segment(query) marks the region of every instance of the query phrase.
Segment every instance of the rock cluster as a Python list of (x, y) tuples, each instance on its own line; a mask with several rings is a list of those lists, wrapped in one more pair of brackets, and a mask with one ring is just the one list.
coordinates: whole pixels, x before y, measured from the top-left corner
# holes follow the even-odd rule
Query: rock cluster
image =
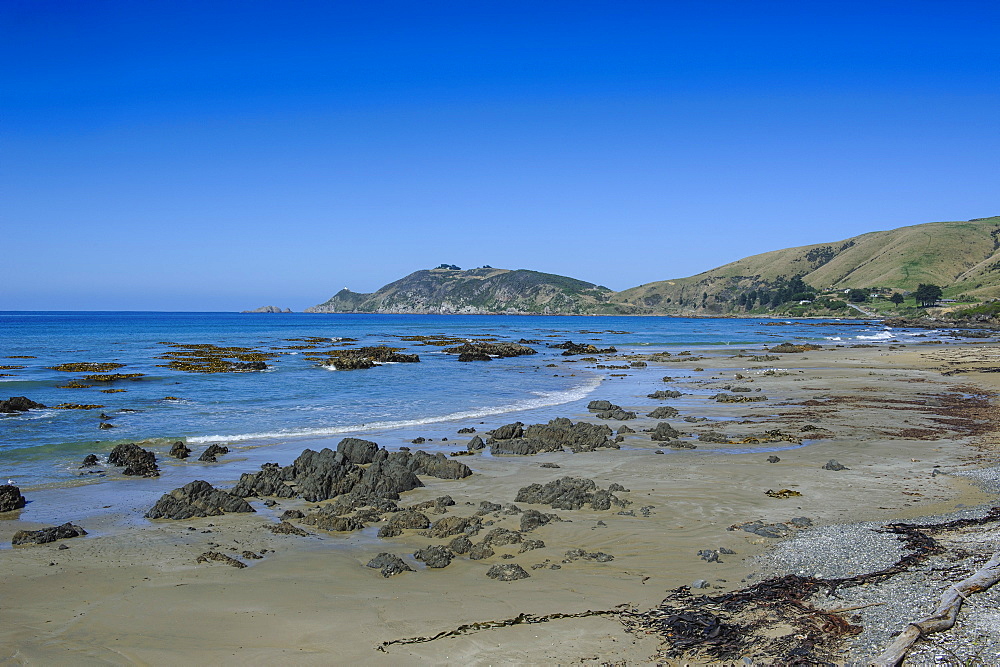
[(503, 358), (536, 354), (536, 350), (517, 343), (505, 342), (489, 342), (478, 341), (474, 342), (467, 342), (462, 345), (443, 349), (443, 353), (459, 355), (459, 362), (480, 361), (488, 361), (495, 357)]
[(144, 449), (133, 443), (126, 443), (115, 446), (108, 457), (108, 463), (113, 466), (124, 467), (123, 474), (129, 476), (156, 477), (160, 475), (153, 452)]
[(415, 354), (402, 354), (396, 349), (384, 345), (354, 348), (349, 350), (339, 350), (331, 357), (329, 362), (338, 370), (368, 369), (383, 363), (415, 363), (420, 361), (419, 356)]
[(216, 516), (231, 512), (252, 512), (256, 511), (242, 497), (216, 489), (206, 481), (195, 480), (162, 496), (146, 514), (145, 518), (156, 519), (162, 518), (180, 520), (196, 517)]
[(556, 418), (545, 424), (537, 424), (529, 426), (525, 429), (521, 422), (506, 425), (488, 433), (488, 443), (492, 455), (532, 455), (544, 452), (558, 452), (567, 449), (575, 453), (593, 451), (600, 448), (619, 448), (618, 444), (612, 439), (613, 431), (605, 425), (597, 425), (582, 421), (575, 423), (566, 418)]
[(410, 572), (415, 571), (410, 567), (398, 556), (386, 552), (382, 552), (370, 560), (366, 566), (375, 569), (380, 569), (382, 576), (387, 578), (403, 572)]
[(612, 346), (605, 349), (600, 349), (591, 344), (577, 344), (571, 341), (567, 341), (562, 343), (549, 346), (556, 349), (564, 349), (563, 356), (571, 356), (585, 354), (613, 354), (617, 352), (616, 348)]
[(546, 484), (533, 484), (520, 488), (514, 502), (548, 505), (556, 509), (576, 510), (588, 505), (595, 510), (607, 510), (614, 506), (624, 507), (627, 503), (613, 494), (626, 489), (614, 483), (605, 490), (599, 489), (593, 480), (569, 477), (564, 477)]
[(460, 479), (472, 474), (471, 468), (459, 462), (447, 459), (443, 454), (432, 455), (422, 451), (412, 452), (406, 451), (388, 452), (372, 442), (346, 437), (339, 444), (336, 452), (326, 448), (318, 452), (307, 449), (289, 466), (281, 467), (274, 463), (264, 464), (259, 472), (244, 474), (232, 492), (242, 497), (253, 496), (301, 497), (312, 502), (320, 501), (347, 494), (360, 499), (378, 498), (397, 500), (400, 493), (424, 486), (416, 475), (425, 475), (446, 479)]

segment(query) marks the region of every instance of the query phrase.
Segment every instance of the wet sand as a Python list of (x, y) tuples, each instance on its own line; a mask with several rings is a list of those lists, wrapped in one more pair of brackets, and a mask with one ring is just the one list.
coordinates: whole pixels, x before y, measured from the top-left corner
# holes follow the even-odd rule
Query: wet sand
[[(124, 529), (120, 513), (90, 518), (87, 537), (0, 551), (4, 619), (0, 627), (0, 658), (7, 664), (268, 664), (277, 662), (295, 664), (465, 664), (611, 662), (645, 663), (657, 652), (658, 638), (631, 636), (614, 617), (597, 616), (481, 630), (458, 636), (376, 650), (382, 642), (435, 634), (468, 623), (535, 615), (656, 606), (668, 590), (704, 579), (712, 592), (740, 588), (765, 576), (754, 558), (777, 541), (728, 527), (753, 520), (779, 524), (803, 516), (818, 526), (865, 521), (885, 522), (947, 512), (996, 500), (966, 479), (947, 474), (997, 463), (995, 409), (979, 394), (997, 387), (996, 374), (973, 372), (994, 362), (997, 346), (975, 344), (959, 346), (916, 345), (898, 349), (830, 347), (764, 362), (725, 354), (631, 369), (612, 381), (619, 396), (627, 386), (647, 387), (650, 379), (690, 370), (692, 376), (661, 386), (690, 393), (676, 400), (653, 400), (638, 391), (622, 407), (639, 413), (620, 449), (514, 457), (461, 457), (477, 473), (463, 480), (423, 479), (427, 487), (403, 494), (402, 506), (449, 494), (456, 502), (448, 514), (472, 516), (481, 501), (510, 504), (521, 487), (569, 476), (593, 479), (601, 488), (619, 482), (633, 515), (516, 504), (558, 514), (564, 521), (536, 528), (529, 537), (545, 541), (545, 548), (518, 554), (518, 544), (497, 548), (493, 557), (475, 562), (461, 555), (443, 570), (408, 561), (418, 571), (387, 578), (363, 565), (380, 551), (402, 555), (451, 540), (422, 537), (411, 530), (398, 538), (378, 539), (376, 525), (351, 534), (329, 533), (304, 526), (313, 536), (276, 535), (262, 528), (286, 509), (308, 509), (316, 504), (282, 499), (273, 509), (252, 498), (257, 513), (180, 521), (147, 521), (133, 517)], [(664, 449), (641, 430), (658, 422), (642, 416), (659, 405), (677, 405), (680, 417), (665, 420), (681, 431), (697, 435), (712, 429), (738, 441), (774, 430), (806, 439), (803, 443), (698, 444), (695, 450)], [(532, 576), (505, 583), (488, 579), (485, 572), (494, 563), (518, 563)], [(765, 402), (719, 403), (709, 398), (727, 385), (751, 389), (738, 395), (768, 397)], [(246, 569), (196, 562), (197, 556), (213, 549), (246, 561)], [(8, 544), (15, 530), (36, 527), (10, 513), (0, 523), (0, 540)], [(614, 555), (613, 562), (562, 561), (573, 548)], [(518, 515), (486, 515), (495, 527), (518, 528)], [(699, 549), (733, 550), (718, 563), (699, 559)], [(454, 435), (459, 425), (443, 425), (457, 450), (469, 437)], [(772, 499), (766, 490), (796, 490), (801, 496)], [(37, 496), (37, 502), (59, 502), (57, 489)], [(829, 459), (837, 459), (848, 470), (824, 470)], [(530, 568), (546, 561), (561, 568)], [(687, 423), (682, 417), (711, 419)]]

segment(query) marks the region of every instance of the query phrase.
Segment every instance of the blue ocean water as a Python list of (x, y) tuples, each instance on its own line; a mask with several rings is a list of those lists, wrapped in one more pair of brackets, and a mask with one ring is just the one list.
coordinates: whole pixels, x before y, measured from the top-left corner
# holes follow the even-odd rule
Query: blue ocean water
[[(70, 403), (102, 405), (88, 410), (47, 409), (0, 417), (0, 475), (20, 479), (25, 487), (79, 483), (78, 462), (88, 453), (105, 454), (118, 442), (186, 440), (191, 446), (220, 441), (234, 447), (255, 448), (353, 435), (447, 424), (451, 430), (463, 423), (501, 424), (520, 419), (579, 414), (598, 389), (604, 399), (613, 389), (609, 372), (585, 363), (569, 363), (551, 344), (571, 340), (633, 353), (704, 348), (726, 353), (787, 340), (875, 342), (908, 335), (903, 331), (887, 332), (878, 322), (863, 326), (839, 321), (774, 323), (748, 319), (696, 319), (651, 317), (353, 315), (119, 312), (2, 312), (0, 316), (0, 397), (24, 396), (48, 406)], [(264, 372), (203, 374), (167, 369), (161, 355), (174, 349), (164, 343), (250, 347), (279, 354)], [(420, 355), (421, 363), (388, 364), (367, 370), (333, 371), (305, 358), (312, 351), (287, 349), (308, 337), (357, 339), (357, 345), (387, 344)], [(536, 341), (537, 355), (463, 364), (437, 347), (401, 339), (413, 335)], [(123, 364), (115, 373), (144, 373), (142, 378), (83, 388), (59, 388), (71, 379), (81, 380), (86, 373), (60, 372), (51, 367), (70, 362), (111, 362)], [(108, 414), (114, 429), (98, 430), (100, 413)], [(103, 393), (109, 386), (126, 392)], [(641, 383), (630, 390), (646, 393)]]

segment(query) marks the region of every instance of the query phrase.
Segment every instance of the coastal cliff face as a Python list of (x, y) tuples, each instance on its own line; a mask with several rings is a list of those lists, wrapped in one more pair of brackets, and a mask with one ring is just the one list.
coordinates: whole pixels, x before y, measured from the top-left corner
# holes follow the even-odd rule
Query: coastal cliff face
[(417, 271), (372, 293), (355, 293), (345, 288), (323, 303), (305, 310), (311, 313), (347, 313), (352, 312), (430, 314), (623, 314), (634, 312), (634, 308), (610, 302), (614, 292), (608, 288), (572, 278), (522, 269), (518, 270), (487, 268), (464, 270), (441, 268)]

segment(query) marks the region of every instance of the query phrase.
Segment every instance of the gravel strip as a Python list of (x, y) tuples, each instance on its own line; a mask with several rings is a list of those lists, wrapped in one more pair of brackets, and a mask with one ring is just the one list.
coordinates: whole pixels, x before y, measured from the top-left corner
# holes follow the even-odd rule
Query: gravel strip
[[(866, 665), (887, 647), (910, 621), (922, 619), (932, 613), (943, 591), (979, 569), (1000, 547), (1000, 528), (995, 523), (935, 534), (934, 538), (949, 550), (943, 554), (927, 559), (916, 568), (875, 583), (838, 590), (833, 597), (818, 595), (810, 601), (815, 606), (828, 609), (874, 605), (846, 613), (853, 622), (864, 627), (864, 631), (849, 642), (845, 655), (846, 665)], [(766, 577), (790, 574), (827, 578), (844, 577), (876, 571), (894, 564), (904, 553), (901, 541), (894, 535), (874, 532), (884, 524), (860, 523), (809, 528), (780, 543), (757, 560)], [(1000, 589), (999, 585), (966, 599), (953, 630), (935, 634), (917, 643), (904, 664), (1000, 664)], [(955, 519), (982, 517), (989, 507), (965, 508), (943, 516), (927, 517), (909, 522), (915, 524), (939, 523)], [(989, 490), (1000, 489), (1000, 467), (960, 473), (978, 480)]]

